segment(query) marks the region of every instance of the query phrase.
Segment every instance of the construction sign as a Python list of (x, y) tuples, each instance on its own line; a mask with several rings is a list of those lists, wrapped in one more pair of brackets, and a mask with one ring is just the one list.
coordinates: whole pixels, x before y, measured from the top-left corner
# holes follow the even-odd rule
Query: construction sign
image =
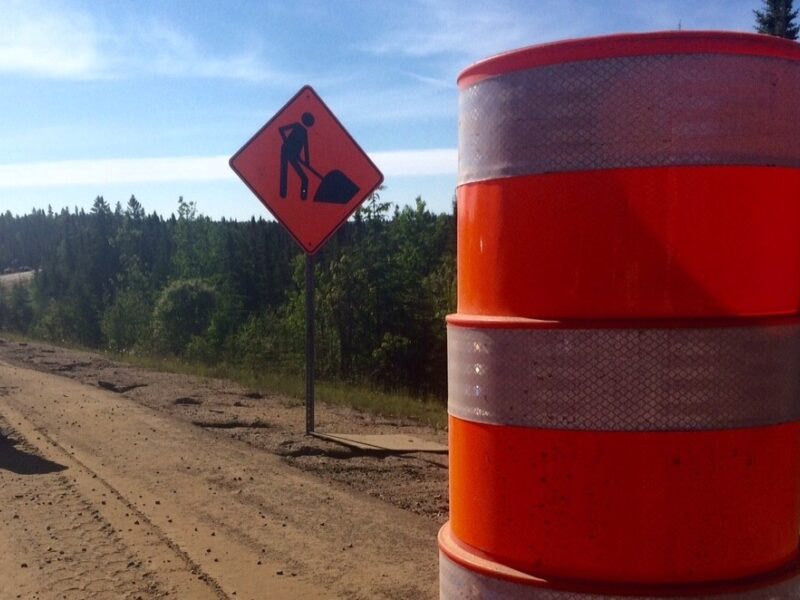
[(230, 159), (230, 166), (265, 206), (288, 231), (308, 254), (315, 254), (327, 240), (383, 181), (383, 175), (310, 86), (305, 86)]

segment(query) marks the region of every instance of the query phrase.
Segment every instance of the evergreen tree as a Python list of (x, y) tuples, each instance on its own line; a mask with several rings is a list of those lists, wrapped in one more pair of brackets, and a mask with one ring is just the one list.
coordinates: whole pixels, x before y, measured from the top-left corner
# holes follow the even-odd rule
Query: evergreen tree
[(212, 242), (210, 232), (211, 227), (209, 219), (198, 214), (196, 204), (190, 201), (186, 202), (181, 195), (178, 201), (178, 218), (175, 224), (175, 232), (174, 236), (175, 248), (173, 259), (173, 271), (177, 279), (187, 279), (206, 278), (213, 274), (213, 263)]
[(150, 342), (150, 326), (154, 303), (153, 295), (148, 278), (143, 273), (138, 257), (134, 256), (126, 261), (127, 265), (125, 272), (118, 276), (119, 281), (118, 292), (114, 300), (106, 309), (103, 315), (101, 326), (108, 348), (114, 351), (122, 353), (133, 351), (135, 347), (144, 347)]
[(9, 310), (6, 304), (4, 287), (0, 284), (0, 331), (8, 327), (7, 322), (8, 318)]
[(798, 15), (798, 10), (793, 8), (793, 0), (763, 0), (762, 10), (754, 10), (756, 21), (756, 25), (755, 29), (760, 33), (786, 38), (792, 40), (797, 40), (800, 28), (795, 21)]

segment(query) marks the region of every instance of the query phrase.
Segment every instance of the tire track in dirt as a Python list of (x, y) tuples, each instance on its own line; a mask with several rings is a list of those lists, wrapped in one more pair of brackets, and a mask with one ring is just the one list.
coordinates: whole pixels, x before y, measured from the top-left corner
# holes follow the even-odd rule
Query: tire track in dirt
[(115, 598), (146, 599), (165, 598), (170, 594), (169, 587), (163, 585), (134, 549), (129, 546), (97, 508), (82, 492), (73, 467), (47, 460), (14, 428), (0, 417), (3, 445), (0, 451), (5, 469), (0, 471), (0, 573), (12, 575), (1, 587), (1, 597), (42, 599)]
[[(47, 522), (46, 533), (31, 540), (37, 551), (34, 555), (45, 556), (45, 564), (61, 563), (56, 570), (57, 577), (47, 576), (52, 569), (44, 568), (46, 580), (50, 581), (48, 593), (57, 598), (96, 598), (108, 592), (110, 598), (160, 598), (164, 597), (227, 598), (221, 587), (115, 488), (84, 464), (56, 440), (33, 425), (18, 412), (6, 405), (0, 408), (0, 431), (5, 430), (9, 438), (26, 440), (19, 444), (29, 456), (42, 456), (41, 460), (64, 469), (53, 482), (48, 482), (46, 489), (33, 492), (27, 505), (34, 504), (40, 509), (37, 514), (27, 514), (26, 522), (40, 523)], [(103, 572), (93, 579), (93, 569), (98, 565), (122, 566), (110, 574)], [(80, 546), (80, 561), (58, 546), (74, 550)], [(154, 568), (167, 577), (159, 585)], [(3, 416), (17, 425), (3, 427)], [(106, 590), (104, 581), (116, 582), (117, 586)], [(126, 590), (141, 579), (148, 583), (143, 587), (138, 584)], [(8, 488), (28, 487), (27, 481)], [(42, 537), (50, 540), (43, 552)], [(44, 458), (44, 453), (56, 460), (50, 461)], [(103, 536), (98, 538), (95, 530), (102, 532)], [(132, 519), (136, 527), (128, 527)], [(27, 440), (36, 440), (36, 446)]]

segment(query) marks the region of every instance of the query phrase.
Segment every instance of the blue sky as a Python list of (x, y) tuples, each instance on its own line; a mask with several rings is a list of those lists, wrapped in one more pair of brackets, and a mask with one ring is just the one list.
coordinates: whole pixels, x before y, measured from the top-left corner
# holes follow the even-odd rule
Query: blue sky
[(230, 170), (226, 160), (304, 84), (311, 84), (385, 174), (385, 199), (403, 205), (420, 195), (435, 212), (449, 211), (456, 181), (457, 111), (456, 74), (474, 61), (502, 51), (560, 39), (612, 33), (672, 29), (713, 29), (752, 31), (754, 10), (761, 0), (467, 0), (303, 0), (276, 2), (265, 0), (114, 0), (0, 0), (0, 210), (21, 214), (35, 208), (88, 207), (98, 194), (113, 204), (135, 194), (148, 210), (168, 215), (176, 210), (178, 195), (196, 202), (201, 213), (217, 218), (249, 219), (267, 212)]

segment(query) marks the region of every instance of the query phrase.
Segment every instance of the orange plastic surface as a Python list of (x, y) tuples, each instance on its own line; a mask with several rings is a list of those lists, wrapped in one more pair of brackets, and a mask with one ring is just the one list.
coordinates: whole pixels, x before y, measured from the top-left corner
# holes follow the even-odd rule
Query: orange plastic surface
[(507, 566), (541, 578), (643, 584), (679, 584), (735, 580), (780, 569), (797, 558), (800, 505), (800, 423), (760, 428), (717, 431), (641, 433), (530, 429), (472, 423), (450, 417), (450, 504), (452, 532), (458, 539)]
[(539, 319), (722, 317), (793, 315), (800, 310), (800, 169), (744, 166), (643, 168), (548, 174), (488, 181), (461, 186), (458, 191), (458, 312), (462, 314), (523, 317)]

